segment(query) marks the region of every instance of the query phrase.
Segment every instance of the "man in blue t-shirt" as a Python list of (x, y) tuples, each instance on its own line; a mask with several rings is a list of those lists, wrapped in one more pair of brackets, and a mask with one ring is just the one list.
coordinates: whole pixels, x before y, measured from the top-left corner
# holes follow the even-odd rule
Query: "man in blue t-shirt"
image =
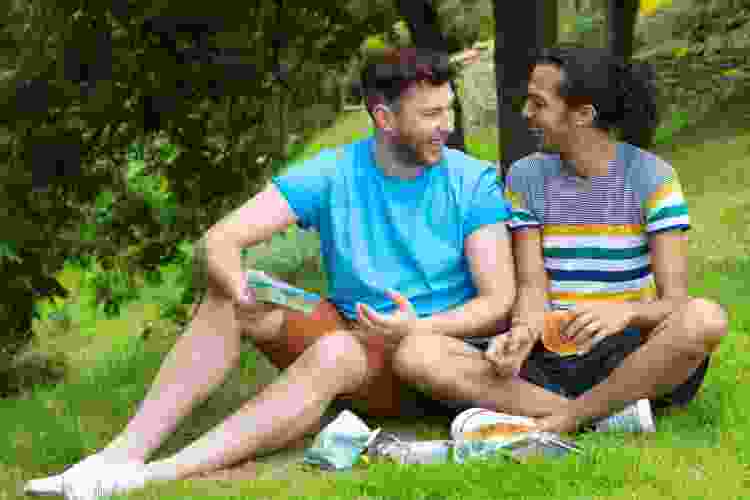
[[(205, 238), (209, 283), (206, 297), (190, 327), (171, 351), (139, 410), (122, 433), (104, 449), (60, 475), (34, 482), (28, 490), (56, 491), (64, 478), (76, 491), (97, 486), (104, 492), (137, 488), (148, 480), (172, 480), (218, 469), (260, 452), (279, 449), (315, 429), (326, 408), (336, 399), (354, 399), (368, 415), (398, 415), (404, 410), (426, 409), (426, 398), (393, 374), (427, 363), (443, 370), (437, 354), (414, 349), (416, 336), (444, 336), (459, 344), (498, 333), (515, 299), (515, 280), (507, 222), (511, 216), (494, 166), (443, 145), (452, 129), (452, 74), (446, 57), (406, 49), (364, 69), (363, 80), (368, 109), (377, 130), (374, 136), (321, 154), (275, 178), (269, 186), (209, 230)], [(294, 224), (319, 231), (322, 255), (329, 282), (329, 297), (310, 315), (255, 302), (249, 294), (239, 252)], [(219, 385), (240, 356), (240, 336), (245, 335), (284, 372), (249, 403), (190, 446), (171, 457), (144, 465), (146, 460), (191, 409)], [(473, 349), (465, 362), (474, 363), (481, 352)]]

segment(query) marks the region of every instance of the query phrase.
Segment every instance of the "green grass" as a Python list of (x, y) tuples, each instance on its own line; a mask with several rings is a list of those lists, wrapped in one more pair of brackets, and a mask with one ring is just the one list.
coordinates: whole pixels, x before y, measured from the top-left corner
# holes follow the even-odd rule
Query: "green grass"
[[(242, 482), (185, 481), (149, 487), (131, 494), (129, 498), (167, 499), (204, 498), (456, 499), (517, 498), (599, 499), (750, 498), (750, 424), (745, 402), (750, 400), (750, 360), (746, 354), (749, 348), (750, 313), (745, 306), (750, 296), (750, 260), (747, 256), (750, 191), (745, 172), (750, 133), (745, 132), (701, 142), (683, 143), (676, 149), (663, 142), (656, 151), (677, 168), (689, 203), (692, 225), (689, 250), (691, 294), (714, 298), (730, 309), (731, 333), (715, 355), (700, 396), (685, 409), (657, 415), (657, 433), (649, 435), (587, 434), (578, 441), (587, 451), (586, 456), (509, 465), (500, 459), (463, 465), (400, 466), (393, 464), (377, 464), (338, 474), (295, 470), (285, 477)], [(125, 307), (120, 318), (107, 321), (83, 305), (93, 291), (82, 287), (69, 305), (73, 325), (66, 330), (54, 327), (50, 321), (35, 322), (38, 350), (62, 350), (70, 355), (74, 369), (69, 380), (53, 388), (41, 388), (17, 398), (0, 401), (5, 431), (0, 438), (0, 488), (3, 498), (16, 498), (19, 486), (27, 479), (55, 473), (108, 443), (133, 414), (179, 332), (167, 322), (159, 322), (152, 337), (145, 342), (137, 338), (141, 323), (154, 315), (154, 305), (179, 292), (170, 273), (162, 286), (143, 286), (138, 301)], [(240, 406), (276, 374), (249, 344), (245, 346), (239, 367), (218, 391), (194, 411), (154, 456), (158, 459), (182, 448)], [(291, 229), (287, 234), (248, 252), (246, 263), (277, 274), (307, 288), (325, 291), (325, 281), (315, 263), (317, 239), (313, 233)], [(368, 116), (351, 112), (334, 128), (322, 132), (306, 150), (306, 156), (367, 133)], [(469, 138), (470, 152), (492, 159), (496, 131), (487, 131), (484, 137)], [(447, 420), (433, 424), (413, 421), (421, 439), (448, 438)], [(363, 417), (373, 428), (379, 421)]]

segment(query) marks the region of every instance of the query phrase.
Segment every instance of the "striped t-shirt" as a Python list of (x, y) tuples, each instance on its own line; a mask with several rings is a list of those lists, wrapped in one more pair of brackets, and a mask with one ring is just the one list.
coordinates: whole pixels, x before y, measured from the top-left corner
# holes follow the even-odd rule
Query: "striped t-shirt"
[(688, 211), (676, 173), (671, 166), (653, 154), (627, 143), (617, 142), (617, 160), (610, 161), (608, 175), (583, 179), (576, 176), (571, 167), (563, 167), (558, 154), (535, 153), (514, 163), (507, 178), (506, 197), (512, 204), (511, 231), (526, 227), (541, 227), (543, 255), (550, 286), (549, 293), (552, 309), (566, 309), (577, 303), (603, 301), (650, 301), (656, 298), (657, 292), (650, 264), (648, 235), (671, 229), (687, 230), (689, 226)]

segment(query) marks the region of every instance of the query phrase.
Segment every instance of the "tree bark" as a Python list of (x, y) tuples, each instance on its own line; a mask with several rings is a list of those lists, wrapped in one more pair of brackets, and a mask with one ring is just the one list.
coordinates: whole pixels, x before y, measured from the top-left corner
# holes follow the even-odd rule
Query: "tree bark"
[(536, 51), (542, 47), (554, 45), (557, 41), (557, 2), (552, 0), (529, 0), (513, 5), (512, 16), (507, 10), (507, 5), (501, 0), (494, 0), (494, 13), (496, 21), (496, 35), (494, 59), (497, 90), (500, 170), (504, 180), (511, 164), (516, 161), (534, 152), (537, 148), (537, 142), (530, 133), (526, 122), (521, 113), (526, 95), (531, 58)]
[(612, 53), (629, 61), (632, 56), (634, 47), (634, 34), (635, 26), (639, 4), (639, 0), (609, 0), (608, 7), (607, 23), (608, 27), (608, 47)]
[[(635, 26), (639, 4), (639, 0), (609, 0), (607, 20), (608, 32), (608, 47), (610, 52), (628, 62), (632, 59), (634, 47), (634, 38)], [(635, 139), (640, 147), (645, 147), (652, 144), (656, 130), (656, 125), (650, 127), (645, 127), (638, 132), (639, 137)]]
[[(449, 42), (442, 34), (437, 13), (430, 0), (399, 0), (398, 5), (399, 12), (405, 19), (408, 26), (415, 46), (449, 54), (453, 51), (460, 49)], [(462, 107), (458, 96), (454, 102), (455, 129), (446, 142), (446, 146), (463, 151), (466, 151)], [(456, 89), (456, 81), (451, 81), (452, 87)]]

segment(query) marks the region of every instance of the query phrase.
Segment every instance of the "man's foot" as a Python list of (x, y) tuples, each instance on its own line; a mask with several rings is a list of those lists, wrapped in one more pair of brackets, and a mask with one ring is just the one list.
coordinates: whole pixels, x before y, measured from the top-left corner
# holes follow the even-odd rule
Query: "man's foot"
[(536, 423), (534, 430), (542, 432), (556, 433), (559, 434), (575, 432), (579, 426), (575, 419), (573, 419), (565, 415), (555, 415), (553, 416), (545, 417), (536, 419)]
[(62, 473), (42, 478), (30, 480), (25, 484), (24, 493), (28, 495), (34, 496), (63, 495), (63, 483), (65, 478), (74, 474), (78, 474), (82, 469), (86, 469), (95, 464), (99, 464), (104, 461), (103, 456), (98, 453), (89, 456), (64, 470)]
[(583, 424), (588, 424), (597, 432), (619, 431), (624, 432), (655, 432), (655, 427), (649, 399), (641, 399), (618, 412), (590, 423), (586, 422), (578, 422), (576, 418), (564, 415), (546, 417), (537, 420), (537, 430), (556, 433), (567, 433), (576, 432)]
[[(64, 483), (70, 482), (73, 477), (81, 477), (87, 475), (88, 471), (97, 469), (106, 464), (120, 463), (106, 456), (101, 451), (87, 457), (58, 474), (42, 478), (30, 480), (24, 485), (24, 493), (31, 496), (63, 495), (64, 491), (63, 487)], [(130, 464), (140, 463), (131, 461)]]
[(655, 432), (655, 426), (651, 409), (650, 401), (647, 399), (642, 399), (629, 405), (619, 412), (594, 422), (594, 430), (597, 432), (618, 431), (623, 432)]
[(82, 473), (67, 475), (63, 479), (63, 493), (66, 500), (94, 500), (116, 494), (120, 494), (132, 490), (142, 488), (149, 479), (146, 465), (138, 462), (128, 462), (126, 463), (100, 463), (95, 466), (91, 464), (86, 470), (81, 469)]

